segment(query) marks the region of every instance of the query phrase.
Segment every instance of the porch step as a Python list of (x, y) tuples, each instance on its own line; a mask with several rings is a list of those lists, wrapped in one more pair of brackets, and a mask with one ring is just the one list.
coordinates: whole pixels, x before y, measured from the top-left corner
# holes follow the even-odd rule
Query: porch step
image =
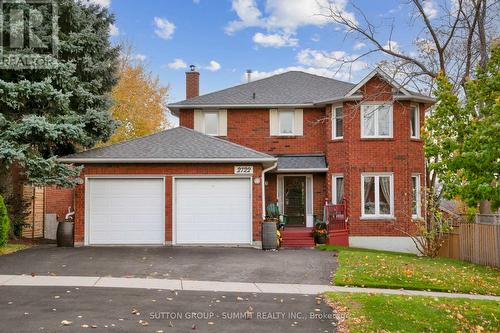
[(287, 228), (282, 232), (283, 246), (286, 247), (314, 247), (315, 243), (311, 233), (312, 233), (312, 228)]

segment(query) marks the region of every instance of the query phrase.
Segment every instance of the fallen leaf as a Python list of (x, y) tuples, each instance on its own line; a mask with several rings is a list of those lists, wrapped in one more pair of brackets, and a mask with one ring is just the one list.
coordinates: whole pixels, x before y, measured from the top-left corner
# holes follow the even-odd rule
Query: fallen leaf
[(72, 324), (72, 321), (64, 320), (62, 320), (61, 323), (61, 325), (66, 326), (68, 326)]

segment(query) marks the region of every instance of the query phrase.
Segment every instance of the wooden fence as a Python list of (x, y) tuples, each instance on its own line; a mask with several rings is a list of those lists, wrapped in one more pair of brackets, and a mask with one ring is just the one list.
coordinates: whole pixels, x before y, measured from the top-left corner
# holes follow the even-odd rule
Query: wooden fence
[(472, 224), (462, 223), (459, 230), (460, 240), (460, 259), (480, 264), (500, 267), (500, 225), (495, 225), (474, 223)]

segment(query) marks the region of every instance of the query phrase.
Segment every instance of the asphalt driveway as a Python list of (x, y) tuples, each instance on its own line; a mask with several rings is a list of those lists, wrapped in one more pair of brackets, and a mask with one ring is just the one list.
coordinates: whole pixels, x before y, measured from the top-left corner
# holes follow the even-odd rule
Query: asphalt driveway
[(86, 329), (95, 332), (161, 332), (165, 333), (182, 332), (280, 332), (335, 332), (336, 319), (330, 308), (316, 295), (295, 295), (201, 292), (108, 288), (40, 287), (10, 287), (0, 287), (0, 319), (2, 323), (1, 332), (82, 332)]
[(0, 256), (0, 275), (34, 274), (38, 275), (99, 276), (186, 279), (193, 280), (244, 282), (288, 283), (299, 284), (329, 284), (337, 262), (332, 252), (309, 249), (288, 249), (277, 251), (265, 251), (249, 248), (197, 247), (98, 247), (58, 248), (53, 245), (41, 245), (26, 250), (7, 255)]

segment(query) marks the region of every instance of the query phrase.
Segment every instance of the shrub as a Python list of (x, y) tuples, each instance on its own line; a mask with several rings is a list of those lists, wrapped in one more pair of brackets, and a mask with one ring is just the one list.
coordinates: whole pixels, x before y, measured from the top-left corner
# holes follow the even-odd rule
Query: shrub
[(7, 211), (7, 209), (2, 196), (0, 194), (0, 247), (5, 246), (7, 243), (9, 234), (10, 222)]

